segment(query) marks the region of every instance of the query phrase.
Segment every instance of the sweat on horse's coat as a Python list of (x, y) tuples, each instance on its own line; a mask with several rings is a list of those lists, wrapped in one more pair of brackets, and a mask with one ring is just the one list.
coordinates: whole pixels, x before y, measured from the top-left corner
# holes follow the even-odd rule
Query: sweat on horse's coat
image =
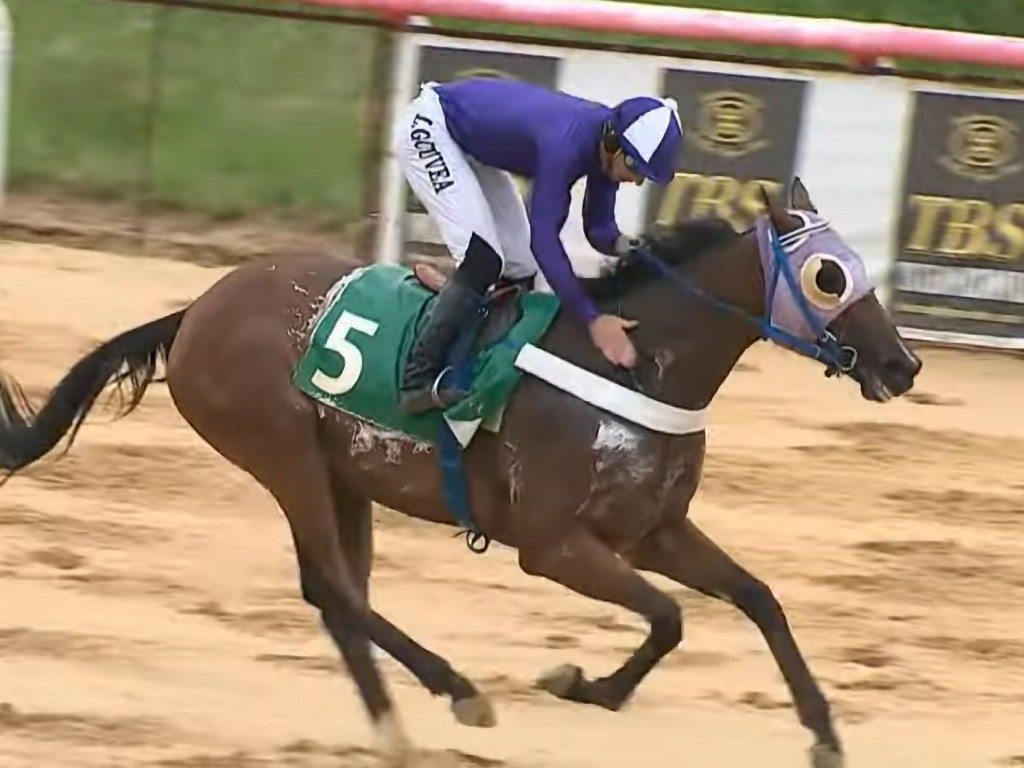
[[(186, 308), (115, 336), (77, 361), (37, 411), (13, 379), (0, 379), (0, 468), (13, 473), (39, 460), (69, 434), (72, 439), (107, 383), (119, 383), (126, 397), (122, 414), (136, 407), (165, 358), (169, 392), (180, 414), (212, 448), (258, 481), (275, 498), (289, 522), (303, 596), (319, 613), (395, 766), (410, 765), (391, 695), (371, 653), (371, 642), (403, 665), (433, 694), (447, 696), (457, 721), (474, 726), (494, 725), (494, 710), (469, 680), (371, 608), (367, 595), (373, 555), (372, 502), (423, 520), (450, 525), (433, 450), (417, 451), (413, 441), (373, 442), (372, 450), (352, 453), (360, 421), (305, 397), (289, 381), (321, 296), (354, 266), (328, 256), (304, 256), (243, 265), (224, 277)], [(529, 376), (508, 402), (500, 432), (479, 434), (466, 454), (470, 495), (479, 527), (494, 540), (517, 550), (521, 568), (588, 597), (625, 608), (648, 621), (649, 635), (615, 672), (590, 680), (578, 666), (563, 665), (541, 685), (562, 698), (619, 711), (650, 672), (682, 639), (682, 612), (677, 602), (640, 575), (645, 570), (733, 604), (757, 625), (789, 689), (799, 721), (813, 734), (813, 768), (839, 768), (845, 759), (827, 701), (803, 658), (782, 608), (767, 586), (737, 564), (688, 519), (689, 506), (700, 482), (705, 448), (704, 434), (666, 435), (639, 428)], [(642, 356), (636, 379), (649, 396), (683, 409), (707, 407), (743, 353), (764, 330), (748, 320), (766, 309), (766, 280), (755, 235), (702, 225), (679, 225), (655, 238), (654, 249), (668, 271), (652, 275), (642, 263), (587, 285), (595, 300), (640, 323), (631, 334)], [(839, 307), (828, 327), (836, 342), (857, 352), (849, 375), (866, 399), (881, 402), (911, 390), (921, 365), (871, 291)], [(621, 380), (574, 319), (559, 316), (537, 346), (599, 376)], [(804, 224), (776, 198), (768, 198), (767, 215), (782, 238)], [(694, 294), (680, 294), (676, 279), (698, 288), (711, 298), (742, 310), (739, 317)], [(799, 180), (790, 188), (789, 208), (815, 210)], [(817, 253), (839, 238), (830, 228), (808, 238)], [(628, 452), (617, 450), (623, 432), (636, 437)]]

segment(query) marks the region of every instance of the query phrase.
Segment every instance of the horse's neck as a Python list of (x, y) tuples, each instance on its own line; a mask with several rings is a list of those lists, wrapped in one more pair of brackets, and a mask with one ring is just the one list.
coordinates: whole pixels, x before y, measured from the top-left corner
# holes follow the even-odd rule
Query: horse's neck
[[(684, 293), (681, 287), (662, 279), (635, 296), (637, 314), (630, 314), (630, 307), (624, 304), (623, 313), (628, 317), (645, 317), (634, 335), (643, 352), (655, 358), (656, 370), (648, 373), (644, 383), (651, 397), (682, 408), (695, 409), (707, 407), (742, 355), (760, 337), (759, 328), (748, 320), (713, 306), (705, 299)], [(737, 247), (709, 255), (690, 266), (679, 268), (682, 275), (707, 293), (757, 318), (762, 315), (764, 307), (764, 278), (756, 246), (745, 237)]]

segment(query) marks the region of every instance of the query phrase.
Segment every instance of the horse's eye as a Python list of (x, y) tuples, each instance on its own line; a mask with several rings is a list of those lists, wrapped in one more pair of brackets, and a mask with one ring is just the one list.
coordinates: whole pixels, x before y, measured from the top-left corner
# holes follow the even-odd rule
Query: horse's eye
[(816, 275), (815, 280), (817, 286), (823, 293), (837, 297), (842, 296), (847, 283), (845, 274), (838, 263), (830, 260), (825, 260)]
[(847, 267), (835, 257), (829, 254), (820, 253), (812, 255), (801, 268), (801, 287), (807, 299), (818, 308), (825, 310), (833, 310), (842, 305), (852, 291), (853, 281)]

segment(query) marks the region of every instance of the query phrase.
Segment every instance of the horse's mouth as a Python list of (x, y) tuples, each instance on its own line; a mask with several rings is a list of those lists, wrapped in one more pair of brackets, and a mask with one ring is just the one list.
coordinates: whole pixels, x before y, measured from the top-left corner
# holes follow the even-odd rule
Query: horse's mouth
[(858, 366), (850, 373), (860, 385), (862, 396), (867, 400), (880, 403), (886, 403), (905, 394), (913, 387), (914, 378), (910, 376), (898, 375), (886, 376), (872, 369), (863, 368)]
[(892, 392), (886, 383), (877, 374), (869, 373), (869, 374), (859, 377), (862, 396), (867, 400), (880, 403), (885, 403), (892, 399), (896, 394)]

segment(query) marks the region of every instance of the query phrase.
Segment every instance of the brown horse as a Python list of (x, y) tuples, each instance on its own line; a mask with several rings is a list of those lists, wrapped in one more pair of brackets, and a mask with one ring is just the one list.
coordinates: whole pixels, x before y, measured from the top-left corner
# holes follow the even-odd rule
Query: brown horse
[[(13, 473), (50, 452), (70, 430), (72, 440), (103, 388), (117, 382), (128, 395), (123, 414), (136, 407), (165, 358), (169, 391), (182, 416), (221, 455), (250, 474), (276, 498), (291, 527), (305, 600), (316, 607), (347, 665), (391, 765), (410, 765), (412, 751), (371, 652), (370, 640), (408, 668), (432, 694), (449, 696), (457, 720), (471, 726), (492, 726), (496, 720), (489, 701), (445, 660), (420, 646), (368, 606), (367, 589), (372, 557), (371, 502), (423, 519), (450, 525), (434, 449), (319, 404), (292, 385), (291, 377), (325, 293), (354, 266), (323, 255), (248, 263), (227, 275), (184, 310), (123, 333), (98, 347), (73, 366), (37, 412), (10, 378), (0, 384), (0, 466)], [(637, 573), (648, 570), (736, 606), (758, 626), (791, 692), (801, 723), (813, 733), (812, 765), (842, 766), (843, 753), (826, 700), (804, 660), (771, 589), (731, 560), (686, 517), (701, 478), (705, 433), (673, 434), (640, 425), (527, 375), (511, 398), (499, 433), (481, 433), (465, 453), (469, 495), (478, 530), (518, 551), (521, 568), (597, 600), (619, 605), (647, 619), (650, 634), (621, 667), (605, 678), (589, 679), (576, 666), (565, 666), (539, 679), (543, 688), (564, 699), (619, 710), (643, 679), (683, 639), (680, 605)], [(538, 346), (587, 372), (637, 386), (648, 397), (682, 410), (707, 407), (745, 349), (764, 335), (796, 345), (859, 383), (863, 397), (881, 402), (909, 391), (922, 364), (907, 347), (875, 295), (859, 258), (816, 211), (799, 179), (789, 189), (788, 202), (765, 196), (767, 213), (753, 230), (739, 234), (720, 222), (682, 223), (651, 239), (649, 255), (625, 261), (613, 274), (587, 281), (587, 288), (603, 307), (640, 321), (633, 335), (644, 362), (627, 378), (604, 361), (578, 323), (559, 315)]]

